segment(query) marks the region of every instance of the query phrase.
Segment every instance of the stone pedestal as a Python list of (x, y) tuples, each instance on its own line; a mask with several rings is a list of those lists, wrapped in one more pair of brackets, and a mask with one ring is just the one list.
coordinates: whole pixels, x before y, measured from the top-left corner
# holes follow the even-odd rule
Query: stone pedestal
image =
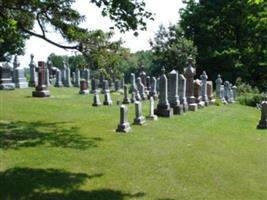
[(26, 80), (24, 73), (24, 69), (22, 68), (16, 68), (14, 72), (15, 74), (15, 84), (16, 88), (28, 88), (28, 82)]
[(39, 62), (38, 63), (38, 85), (36, 86), (36, 90), (32, 92), (32, 96), (35, 97), (49, 97), (50, 95), (50, 93), (45, 84), (47, 76), (46, 73), (47, 73), (47, 69), (45, 65), (45, 62), (41, 61)]
[(214, 99), (213, 90), (213, 85), (212, 81), (207, 81), (207, 94), (209, 102), (211, 105), (214, 105), (216, 100)]
[(145, 118), (142, 114), (142, 105), (140, 101), (136, 101), (135, 104), (135, 115), (134, 124), (137, 125), (143, 125), (145, 122)]
[(218, 76), (215, 82), (216, 84), (216, 97), (218, 98), (222, 98), (221, 94), (220, 90), (221, 92), (221, 86), (223, 82), (221, 78), (221, 76), (219, 73)]
[(89, 94), (88, 86), (88, 82), (85, 80), (80, 80), (80, 84), (78, 85), (80, 85), (80, 89), (79, 94)]
[(150, 107), (149, 116), (146, 117), (147, 121), (148, 120), (154, 121), (158, 119), (158, 116), (154, 114), (154, 98), (152, 97), (150, 97)]
[(128, 121), (128, 109), (125, 105), (121, 105), (120, 108), (120, 123), (118, 125), (118, 129), (117, 127), (116, 132), (121, 132), (126, 133), (130, 131), (131, 129), (130, 125)]
[(124, 95), (123, 104), (130, 104), (131, 101), (130, 100), (128, 96), (128, 89), (127, 85), (124, 85)]
[(12, 79), (11, 66), (7, 63), (5, 63), (1, 62), (0, 65), (0, 90), (13, 90), (15, 89), (15, 85), (12, 81)]

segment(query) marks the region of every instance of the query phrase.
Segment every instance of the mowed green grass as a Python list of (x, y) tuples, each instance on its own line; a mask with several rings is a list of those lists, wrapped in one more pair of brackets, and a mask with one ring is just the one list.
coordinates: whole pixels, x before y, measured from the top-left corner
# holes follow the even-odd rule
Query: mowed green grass
[[(52, 98), (31, 98), (32, 88), (12, 91), (0, 91), (0, 199), (8, 200), (31, 199), (63, 200), (70, 199), (100, 199), (110, 200), (137, 199), (160, 200), (183, 199), (227, 200), (232, 199), (239, 200), (267, 199), (267, 130), (256, 130), (260, 115), (260, 111), (250, 107), (242, 106), (238, 104), (223, 106), (210, 106), (197, 112), (189, 112), (182, 116), (176, 116), (170, 119), (160, 118), (155, 122), (148, 122), (144, 127), (132, 125), (132, 132), (128, 134), (119, 134), (115, 132), (119, 121), (119, 108), (116, 104), (116, 100), (122, 100), (122, 96), (118, 94), (112, 94), (114, 106), (91, 107), (93, 95), (78, 95), (78, 88), (50, 88)], [(129, 105), (129, 121), (133, 123), (134, 113), (134, 105)], [(143, 113), (147, 116), (149, 106), (148, 102), (143, 103)]]

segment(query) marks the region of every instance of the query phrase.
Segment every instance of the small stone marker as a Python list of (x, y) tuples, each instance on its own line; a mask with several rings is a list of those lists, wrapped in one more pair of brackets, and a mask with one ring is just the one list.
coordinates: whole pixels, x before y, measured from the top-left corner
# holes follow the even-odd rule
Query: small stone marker
[(146, 117), (147, 121), (148, 120), (154, 121), (158, 119), (158, 116), (154, 114), (154, 98), (152, 97), (150, 97), (150, 109), (149, 116)]
[(35, 89), (36, 89), (36, 90), (32, 92), (32, 96), (35, 97), (49, 97), (50, 95), (50, 93), (45, 84), (47, 76), (46, 74), (47, 72), (45, 64), (45, 62), (41, 61), (39, 61), (38, 64), (38, 84)]
[(100, 100), (100, 98), (98, 92), (97, 90), (94, 94), (94, 97), (92, 106), (98, 107), (96, 106), (101, 106), (102, 104)]
[(266, 96), (264, 101), (262, 101), (261, 106), (261, 119), (259, 120), (259, 124), (257, 126), (258, 129), (267, 129), (267, 98)]
[(131, 129), (130, 125), (128, 121), (128, 107), (127, 109), (126, 105), (121, 105), (120, 108), (120, 123), (118, 125), (118, 129), (117, 127), (116, 132), (121, 132), (126, 133), (130, 131)]
[(89, 94), (88, 85), (88, 81), (86, 80), (80, 80), (80, 84), (78, 85), (80, 85), (80, 89), (79, 94)]
[(142, 114), (142, 105), (140, 101), (136, 101), (135, 104), (135, 115), (134, 124), (139, 125), (143, 125), (145, 122), (145, 118)]
[(215, 82), (216, 84), (216, 97), (218, 98), (222, 98), (221, 93), (221, 86), (223, 82), (221, 78), (221, 76), (219, 73), (218, 76)]
[(131, 101), (130, 100), (128, 96), (128, 89), (127, 85), (124, 85), (124, 98), (122, 103), (125, 104), (130, 104)]

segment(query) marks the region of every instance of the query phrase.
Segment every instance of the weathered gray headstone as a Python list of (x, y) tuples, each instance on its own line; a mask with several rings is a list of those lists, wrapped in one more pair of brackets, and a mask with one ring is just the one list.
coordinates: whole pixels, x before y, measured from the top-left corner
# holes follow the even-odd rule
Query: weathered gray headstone
[(267, 97), (263, 102), (262, 100), (261, 107), (261, 119), (259, 120), (259, 124), (257, 126), (258, 129), (267, 129)]
[(230, 98), (230, 85), (229, 81), (225, 81), (224, 84), (224, 98), (226, 102), (229, 102)]
[(63, 87), (63, 85), (61, 76), (61, 72), (58, 68), (56, 71), (56, 78), (55, 87)]
[(90, 93), (94, 94), (98, 91), (98, 87), (99, 83), (98, 84), (99, 80), (94, 78), (91, 80), (91, 89)]
[(179, 115), (183, 113), (183, 107), (184, 106), (180, 105), (180, 102), (178, 94), (178, 72), (177, 72), (174, 70), (173, 70), (169, 73), (168, 78), (168, 98), (171, 108), (173, 108), (173, 113)]
[(128, 86), (126, 85), (124, 85), (124, 95), (123, 104), (130, 104), (130, 100), (128, 96)]
[(26, 80), (24, 72), (24, 68), (19, 67), (15, 69), (14, 68), (15, 80), (14, 78), (15, 82), (15, 86), (18, 88), (28, 88), (28, 82)]
[(208, 77), (205, 71), (204, 70), (201, 76), (200, 75), (201, 81), (201, 93), (202, 101), (204, 101), (205, 105), (208, 106), (209, 102), (209, 100), (207, 94), (207, 83)]
[(214, 104), (216, 100), (214, 99), (213, 90), (213, 82), (211, 81), (207, 81), (207, 94), (209, 101), (210, 104)]
[(75, 86), (76, 79), (76, 75), (75, 72), (72, 72), (71, 80), (73, 81), (71, 81), (74, 86)]
[(37, 86), (37, 80), (38, 82), (37, 78), (37, 76), (36, 69), (37, 71), (36, 67), (36, 63), (35, 65), (33, 58), (34, 60), (34, 56), (35, 55), (31, 54), (31, 60), (29, 65), (30, 69), (30, 76), (29, 85), (30, 87), (34, 87)]
[(62, 77), (62, 81), (63, 85), (65, 85), (67, 74), (67, 67), (68, 69), (67, 64), (64, 60), (63, 62), (63, 67), (61, 73)]
[(188, 105), (186, 95), (186, 78), (181, 74), (179, 74), (178, 87), (178, 94), (179, 96), (180, 104), (183, 105), (183, 112), (187, 112), (188, 110)]
[(150, 107), (149, 114), (146, 118), (147, 120), (151, 120), (154, 121), (158, 119), (158, 116), (154, 114), (154, 99), (151, 95), (150, 100)]
[(149, 96), (154, 98), (156, 100), (158, 98), (157, 89), (157, 81), (155, 77), (152, 77), (151, 80), (151, 84), (149, 94)]
[(135, 115), (134, 124), (139, 125), (143, 125), (145, 122), (145, 118), (142, 114), (142, 105), (140, 101), (136, 101), (135, 104)]
[(50, 93), (46, 84), (45, 84), (47, 76), (46, 73), (47, 73), (47, 69), (45, 63), (46, 62), (40, 61), (38, 63), (38, 84), (35, 89), (36, 90), (32, 92), (32, 96), (35, 97), (49, 97), (50, 95)]
[(146, 100), (147, 98), (147, 96), (145, 92), (145, 87), (142, 82), (140, 77), (138, 77), (137, 80), (137, 88), (141, 97), (142, 100)]
[(46, 87), (50, 86), (50, 77), (49, 70), (47, 67), (46, 71), (47, 69), (46, 75), (46, 77), (45, 84), (48, 86)]
[(66, 73), (66, 75), (64, 85), (66, 87), (72, 87), (71, 78), (71, 74), (70, 76), (71, 73), (70, 68), (67, 67), (65, 71)]
[(139, 77), (141, 78), (141, 82), (145, 88), (146, 91), (147, 82), (146, 84), (146, 78), (147, 78), (146, 74), (144, 70), (144, 66), (142, 64), (141, 68), (141, 72), (140, 70)]
[[(194, 82), (194, 90), (195, 102), (198, 106), (198, 108), (202, 108), (206, 105), (205, 104), (202, 100), (201, 91), (201, 81), (198, 79), (197, 78)], [(208, 105), (208, 102), (207, 103)]]
[(80, 87), (80, 71), (81, 70), (77, 69), (75, 71), (75, 87)]
[(79, 94), (89, 94), (88, 85), (88, 81), (83, 79), (84, 80), (80, 80), (80, 84), (78, 85), (80, 85), (80, 89)]
[(167, 78), (165, 74), (165, 68), (162, 68), (162, 75), (160, 76), (159, 85), (159, 101), (156, 109), (155, 112), (156, 115), (164, 117), (172, 117), (173, 115), (173, 110), (170, 106), (168, 99), (168, 82)]
[(102, 104), (100, 100), (99, 94), (97, 90), (96, 91), (94, 94), (93, 102), (92, 106), (97, 107), (97, 106), (101, 106)]
[(137, 88), (136, 84), (135, 75), (134, 73), (131, 73), (130, 77), (131, 75), (131, 80), (130, 83), (131, 81), (130, 85), (131, 83), (130, 87), (129, 93), (130, 91), (130, 93), (134, 92)]
[(188, 60), (189, 63), (187, 67), (184, 72), (184, 75), (186, 79), (186, 93), (187, 101), (189, 105), (189, 110), (194, 111), (198, 110), (196, 109), (198, 108), (196, 102), (195, 104), (194, 89), (194, 78), (196, 71), (194, 67), (193, 66), (193, 59), (190, 57)]
[(0, 90), (13, 90), (15, 89), (15, 85), (12, 81), (12, 68), (8, 63), (0, 62)]
[(235, 102), (237, 95), (237, 86), (233, 85), (235, 86), (232, 86), (233, 95), (233, 99)]
[(218, 98), (222, 98), (221, 93), (221, 86), (223, 82), (221, 78), (221, 76), (219, 73), (218, 76), (215, 82), (216, 84), (216, 97)]
[(125, 105), (121, 105), (120, 108), (120, 123), (118, 125), (118, 129), (117, 127), (116, 132), (122, 132), (126, 133), (130, 131), (131, 129), (130, 125), (128, 121), (128, 109)]

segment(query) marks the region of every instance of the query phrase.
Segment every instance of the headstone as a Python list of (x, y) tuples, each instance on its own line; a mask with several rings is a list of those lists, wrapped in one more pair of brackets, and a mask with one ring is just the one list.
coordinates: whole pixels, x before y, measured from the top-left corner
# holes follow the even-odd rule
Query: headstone
[(235, 102), (234, 99), (233, 95), (232, 84), (230, 84), (229, 89), (229, 103), (234, 103)]
[(36, 67), (36, 63), (35, 65), (33, 58), (34, 60), (34, 56), (35, 55), (31, 54), (31, 60), (29, 65), (30, 69), (30, 76), (29, 85), (30, 87), (34, 87), (37, 86), (37, 80), (38, 82), (37, 78), (37, 76), (36, 69), (37, 71)]
[(15, 89), (15, 85), (12, 81), (12, 68), (8, 63), (0, 62), (0, 90), (13, 90)]
[(93, 102), (92, 106), (97, 107), (97, 106), (101, 106), (102, 104), (100, 100), (99, 94), (97, 90), (96, 91), (94, 94)]
[(16, 74), (15, 75), (15, 70), (20, 67), (20, 62), (18, 60), (17, 55), (15, 55), (13, 63), (13, 75), (12, 79), (16, 86), (15, 78)]
[(152, 77), (151, 80), (149, 96), (154, 98), (156, 100), (158, 98), (157, 89), (157, 81), (155, 77)]
[(104, 94), (104, 100), (103, 105), (108, 105), (108, 106), (112, 105), (112, 103), (111, 96), (109, 91), (106, 91)]
[(218, 98), (222, 98), (221, 93), (221, 86), (223, 82), (221, 78), (221, 76), (219, 73), (218, 76), (215, 82), (216, 84), (216, 97)]
[(72, 81), (71, 81), (74, 86), (75, 86), (76, 80), (76, 76), (75, 72), (72, 72), (72, 76), (70, 77), (72, 77)]
[(46, 85), (45, 84), (47, 76), (46, 73), (47, 73), (47, 69), (45, 63), (46, 62), (40, 61), (38, 63), (38, 84), (35, 89), (36, 90), (32, 92), (32, 96), (35, 97), (49, 97), (50, 95), (50, 93)]
[[(198, 79), (197, 78), (194, 82), (194, 90), (195, 102), (198, 106), (198, 108), (202, 108), (206, 105), (205, 104), (202, 100), (201, 91), (201, 81)], [(208, 102), (207, 103), (208, 105)]]
[(142, 105), (140, 101), (136, 101), (135, 104), (135, 115), (134, 124), (139, 125), (143, 125), (145, 122), (145, 118), (142, 114)]
[(19, 67), (15, 69), (14, 68), (15, 80), (14, 78), (15, 82), (15, 86), (18, 88), (28, 88), (28, 83), (25, 77), (24, 70), (24, 68)]
[(146, 79), (147, 77), (145, 71), (144, 72), (144, 67), (142, 64), (141, 68), (141, 72), (140, 70), (139, 77), (141, 78), (141, 82), (145, 88), (146, 91), (146, 84), (147, 86)]
[(178, 72), (177, 72), (174, 70), (173, 70), (169, 73), (168, 78), (168, 98), (171, 108), (173, 108), (173, 114), (176, 114), (181, 115), (183, 112), (183, 107), (184, 106), (180, 105), (179, 95), (178, 97)]
[(226, 102), (229, 102), (230, 100), (230, 85), (229, 81), (225, 81), (224, 84), (224, 98)]
[(103, 80), (102, 85), (102, 93), (104, 94), (110, 92), (109, 85), (109, 81), (107, 80)]
[(237, 86), (234, 85), (232, 88), (233, 94), (233, 99), (235, 102), (237, 95)]
[(58, 68), (56, 71), (56, 78), (55, 87), (63, 87), (62, 79), (61, 74), (61, 72)]
[(80, 85), (80, 89), (79, 94), (89, 94), (88, 83), (88, 81), (87, 81), (83, 79), (84, 80), (80, 80), (80, 84), (78, 85)]
[(261, 106), (261, 119), (259, 120), (259, 124), (257, 126), (258, 129), (267, 129), (267, 99), (266, 97), (264, 101), (262, 101)]
[(130, 125), (128, 121), (128, 109), (125, 105), (121, 105), (120, 108), (120, 123), (118, 125), (118, 129), (117, 127), (116, 132), (122, 132), (126, 133), (130, 131), (131, 129)]
[(67, 67), (68, 69), (67, 64), (64, 60), (63, 62), (63, 67), (61, 72), (62, 78), (62, 83), (65, 85), (66, 80), (67, 76)]
[(135, 77), (135, 74), (133, 73), (131, 73), (131, 83), (129, 92), (131, 93), (137, 89)]
[(130, 104), (130, 100), (128, 96), (128, 89), (127, 85), (124, 85), (124, 95), (123, 104)]
[(45, 84), (48, 86), (46, 87), (50, 86), (50, 79), (49, 70), (50, 69), (46, 68), (47, 72), (46, 73), (46, 77)]
[(137, 80), (137, 88), (141, 97), (142, 100), (146, 100), (147, 98), (147, 96), (145, 92), (145, 87), (142, 82), (140, 77), (138, 77)]
[[(80, 87), (80, 70), (78, 69), (76, 69), (75, 74), (75, 87)], [(88, 85), (87, 84), (87, 86), (88, 86)]]
[(66, 77), (64, 85), (66, 87), (72, 87), (71, 78), (70, 74), (71, 74), (70, 68), (67, 67), (65, 71), (66, 71), (66, 75), (65, 79)]
[(168, 99), (168, 82), (167, 78), (165, 74), (165, 68), (162, 68), (162, 75), (160, 76), (159, 85), (159, 101), (156, 109), (155, 112), (156, 115), (164, 117), (172, 117), (173, 115), (173, 110), (170, 106)]
[(184, 75), (186, 79), (186, 93), (187, 101), (189, 105), (189, 110), (194, 111), (198, 110), (196, 109), (198, 108), (196, 102), (195, 104), (194, 89), (194, 76), (196, 72), (195, 68), (193, 66), (193, 59), (190, 57), (188, 60), (189, 63), (187, 67), (184, 72)]
[(154, 121), (158, 119), (158, 116), (154, 114), (154, 99), (151, 95), (150, 100), (150, 105), (149, 116), (146, 117), (147, 121), (148, 120)]
[(91, 89), (90, 93), (95, 94), (97, 92), (98, 92), (99, 79), (98, 81), (98, 79), (94, 79), (94, 77), (91, 81)]
[(120, 86), (121, 82), (120, 80), (115, 80), (115, 91), (119, 91), (120, 90)]
[(207, 94), (207, 83), (208, 77), (205, 71), (204, 70), (201, 76), (200, 75), (201, 81), (201, 93), (202, 101), (204, 101), (205, 105), (208, 106), (209, 102), (209, 100)]
[(178, 87), (178, 92), (180, 103), (183, 107), (183, 112), (187, 112), (188, 110), (188, 105), (186, 95), (186, 78), (181, 74), (179, 74)]
[(213, 85), (212, 81), (207, 81), (207, 94), (209, 101), (210, 104), (214, 104), (216, 100), (214, 99), (213, 92)]

